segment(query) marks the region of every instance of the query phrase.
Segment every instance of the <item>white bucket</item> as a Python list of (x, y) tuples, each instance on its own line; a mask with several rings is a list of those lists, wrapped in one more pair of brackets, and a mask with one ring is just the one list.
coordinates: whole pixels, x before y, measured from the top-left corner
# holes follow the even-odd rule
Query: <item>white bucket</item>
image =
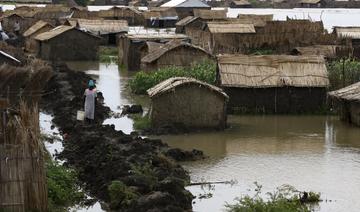
[(84, 120), (85, 116), (85, 112), (83, 111), (77, 111), (77, 120), (82, 121)]

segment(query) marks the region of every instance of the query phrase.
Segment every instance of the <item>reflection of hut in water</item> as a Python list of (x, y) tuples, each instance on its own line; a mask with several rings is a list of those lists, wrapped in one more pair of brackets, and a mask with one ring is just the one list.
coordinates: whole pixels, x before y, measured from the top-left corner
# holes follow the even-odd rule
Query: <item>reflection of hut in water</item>
[(91, 34), (70, 26), (66, 26), (62, 25), (55, 28), (49, 31), (40, 34), (35, 37), (39, 44), (39, 48), (37, 53), (40, 58), (47, 60), (95, 60), (98, 58), (98, 54), (97, 54), (100, 38)]
[(360, 126), (360, 82), (359, 82), (349, 86), (329, 93), (329, 96), (336, 100), (337, 104), (338, 104), (340, 113), (341, 119), (350, 123), (352, 123), (358, 126)]
[(151, 124), (153, 128), (157, 128), (167, 126), (183, 126), (190, 129), (199, 128), (207, 128), (224, 129), (226, 126), (226, 105), (228, 97), (221, 89), (211, 85), (191, 78), (175, 77), (176, 78), (171, 78), (160, 83), (147, 91), (151, 99)]
[(68, 19), (66, 24), (74, 27), (78, 27), (80, 29), (102, 37), (102, 41), (101, 44), (106, 45), (115, 45), (117, 40), (117, 37), (122, 34), (128, 32), (128, 24), (126, 20), (113, 20), (93, 19)]
[(322, 109), (326, 101), (326, 89), (329, 83), (325, 61), (322, 56), (298, 56), (276, 55), (255, 56), (241, 55), (224, 55), (218, 57), (218, 83), (230, 97), (229, 107), (231, 111), (236, 112), (277, 113), (307, 113), (316, 112)]
[(174, 34), (160, 33), (158, 34), (144, 34), (130, 35), (126, 35), (119, 37), (119, 43), (118, 41), (119, 51), (119, 60), (120, 64), (124, 65), (128, 70), (132, 71), (136, 71), (140, 69), (141, 58), (147, 54), (148, 54), (152, 47), (156, 46), (151, 44), (156, 43), (164, 44), (172, 40), (188, 40), (188, 37), (182, 34)]
[(26, 39), (25, 42), (25, 47), (26, 51), (31, 52), (36, 52), (37, 50), (37, 43), (35, 39), (34, 39), (37, 35), (50, 30), (55, 27), (50, 24), (44, 21), (41, 20), (37, 22), (23, 33), (24, 38)]
[(149, 52), (146, 56), (141, 59), (141, 70), (156, 70), (165, 67), (173, 66), (180, 67), (189, 67), (194, 64), (204, 61), (213, 59), (211, 54), (201, 48), (180, 40), (173, 40)]

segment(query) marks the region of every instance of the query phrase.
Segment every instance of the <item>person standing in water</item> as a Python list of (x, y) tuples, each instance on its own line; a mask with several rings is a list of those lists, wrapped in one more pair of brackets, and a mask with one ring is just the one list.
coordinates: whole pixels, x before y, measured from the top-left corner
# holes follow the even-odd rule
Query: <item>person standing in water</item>
[(91, 123), (94, 121), (95, 107), (96, 100), (97, 94), (95, 84), (93, 80), (89, 80), (88, 84), (88, 88), (85, 90), (84, 94), (85, 102), (84, 106), (85, 114), (85, 118), (87, 122)]

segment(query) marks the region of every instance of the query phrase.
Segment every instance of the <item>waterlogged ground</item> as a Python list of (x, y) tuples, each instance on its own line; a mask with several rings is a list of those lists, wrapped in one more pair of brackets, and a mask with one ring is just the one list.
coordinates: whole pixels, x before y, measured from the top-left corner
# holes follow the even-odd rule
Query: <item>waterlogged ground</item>
[[(309, 190), (320, 192), (324, 201), (317, 207), (317, 211), (328, 212), (348, 211), (353, 212), (359, 211), (360, 185), (360, 129), (340, 122), (336, 116), (229, 116), (228, 121), (230, 128), (222, 132), (198, 133), (159, 137), (172, 146), (187, 149), (201, 149), (209, 156), (206, 160), (182, 164), (190, 173), (193, 182), (212, 181), (232, 181), (236, 184), (217, 184), (213, 186), (191, 186), (187, 188), (196, 196), (211, 194), (212, 198), (195, 199), (193, 205), (194, 211), (223, 211), (225, 202), (231, 203), (235, 197), (253, 193), (255, 180), (262, 185), (264, 192), (273, 191), (276, 187), (286, 184), (292, 185), (302, 191)], [(148, 108), (149, 100), (143, 96), (134, 96), (128, 92), (126, 85), (132, 74), (126, 71), (119, 71), (117, 65), (113, 64), (109, 65), (95, 63), (91, 64), (72, 63), (71, 67), (81, 71), (85, 71), (97, 80), (97, 87), (104, 95), (106, 104), (119, 113), (120, 105), (139, 103)], [(104, 123), (113, 123), (116, 127), (128, 133), (133, 130), (132, 120), (126, 117), (109, 119)]]

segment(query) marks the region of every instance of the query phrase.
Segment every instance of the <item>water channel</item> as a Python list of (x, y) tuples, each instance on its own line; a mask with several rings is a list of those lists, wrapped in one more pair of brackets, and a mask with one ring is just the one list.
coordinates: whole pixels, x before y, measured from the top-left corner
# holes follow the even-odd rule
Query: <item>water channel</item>
[[(276, 187), (286, 184), (294, 186), (301, 191), (310, 190), (321, 192), (323, 201), (316, 210), (329, 212), (342, 211), (357, 212), (360, 208), (360, 204), (357, 200), (360, 196), (360, 147), (360, 129), (339, 121), (337, 116), (248, 116), (240, 115), (228, 117), (229, 128), (222, 132), (202, 132), (183, 135), (169, 135), (159, 137), (171, 146), (190, 150), (194, 148), (202, 150), (209, 157), (204, 160), (182, 164), (190, 173), (192, 182), (211, 181), (232, 181), (236, 184), (221, 184), (210, 187), (192, 186), (187, 188), (196, 196), (207, 193), (211, 193), (213, 198), (203, 199), (196, 198), (193, 205), (194, 211), (223, 211), (225, 202), (233, 202), (234, 198), (246, 194), (251, 194), (255, 181), (262, 185), (264, 192), (273, 191)], [(149, 102), (147, 97), (134, 95), (129, 92), (126, 86), (133, 73), (118, 69), (117, 64), (81, 63), (71, 63), (70, 67), (80, 71), (84, 71), (96, 79), (98, 88), (104, 95), (106, 104), (118, 112), (121, 105), (139, 103), (148, 108)], [(116, 128), (128, 133), (133, 130), (132, 120), (126, 117), (109, 119), (104, 122), (115, 124)]]

